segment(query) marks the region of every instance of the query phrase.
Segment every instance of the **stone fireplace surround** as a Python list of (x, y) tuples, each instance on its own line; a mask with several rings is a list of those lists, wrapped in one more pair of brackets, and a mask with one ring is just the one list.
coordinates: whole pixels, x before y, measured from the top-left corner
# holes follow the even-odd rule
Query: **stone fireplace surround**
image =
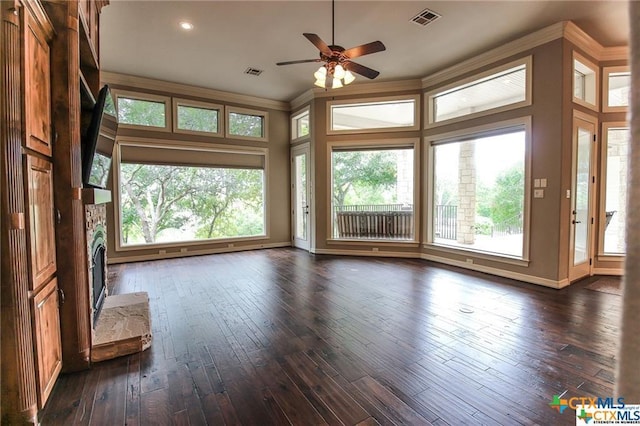
[[(107, 212), (106, 203), (111, 202), (110, 191), (98, 189), (83, 189), (83, 198), (85, 209), (85, 219), (88, 278), (92, 349), (91, 350), (91, 361), (97, 362), (145, 350), (151, 345), (151, 336), (149, 306), (148, 293), (136, 293), (108, 296), (107, 252), (106, 248), (107, 234)], [(94, 282), (100, 279), (100, 283)]]

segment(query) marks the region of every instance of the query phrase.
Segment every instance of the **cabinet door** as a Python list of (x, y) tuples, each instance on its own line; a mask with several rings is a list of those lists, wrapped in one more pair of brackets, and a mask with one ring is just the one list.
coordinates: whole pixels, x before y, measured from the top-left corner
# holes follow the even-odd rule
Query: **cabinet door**
[(33, 18), (29, 13), (25, 13), (24, 35), (25, 39), (25, 107), (26, 129), (26, 146), (47, 156), (52, 156), (51, 132), (51, 97), (50, 74), (50, 49), (45, 37)]
[(38, 394), (39, 406), (43, 407), (53, 387), (62, 367), (62, 358), (59, 313), (57, 279), (53, 278), (46, 286), (33, 297), (33, 321), (36, 357)]
[(54, 208), (53, 199), (53, 178), (51, 162), (31, 155), (26, 155), (26, 167), (28, 214), (29, 218), (28, 239), (30, 247), (30, 262), (31, 276), (30, 282), (31, 290), (37, 289), (54, 275), (56, 270)]

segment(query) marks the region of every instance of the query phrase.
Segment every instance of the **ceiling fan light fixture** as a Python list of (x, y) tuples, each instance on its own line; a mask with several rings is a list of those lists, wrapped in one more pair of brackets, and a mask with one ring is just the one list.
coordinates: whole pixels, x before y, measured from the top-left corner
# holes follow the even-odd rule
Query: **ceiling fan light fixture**
[(319, 87), (321, 88), (325, 88), (325, 81), (327, 81), (323, 78), (324, 79), (317, 79), (314, 84)]
[(316, 77), (316, 80), (324, 80), (325, 79), (327, 74), (327, 70), (325, 66), (324, 65), (320, 67), (319, 68), (314, 74), (315, 79)]
[(343, 80), (345, 85), (347, 85), (351, 83), (355, 80), (355, 75), (348, 70), (347, 71), (346, 69), (344, 78)]
[(333, 80), (332, 88), (335, 89), (337, 89), (343, 87), (343, 85), (342, 80), (339, 79), (334, 77)]
[(334, 77), (340, 80), (344, 79), (345, 75), (345, 70), (342, 66), (342, 65), (339, 64), (335, 67), (334, 72)]

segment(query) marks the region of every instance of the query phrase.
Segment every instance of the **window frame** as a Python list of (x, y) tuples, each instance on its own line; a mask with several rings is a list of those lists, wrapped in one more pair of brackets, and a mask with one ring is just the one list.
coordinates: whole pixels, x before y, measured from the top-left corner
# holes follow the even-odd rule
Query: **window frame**
[[(525, 57), (506, 63), (483, 72), (477, 73), (449, 84), (427, 91), (424, 96), (425, 123), (424, 128), (428, 129), (490, 115), (525, 107), (532, 105), (533, 67), (533, 57), (530, 55)], [(473, 113), (467, 114), (452, 118), (439, 121), (435, 121), (435, 109), (434, 104), (435, 98), (447, 93), (466, 88), (481, 80), (490, 80), (492, 76), (522, 65), (525, 65), (525, 99), (522, 101), (508, 104)]]
[(119, 128), (138, 129), (149, 131), (172, 132), (172, 126), (171, 97), (132, 91), (112, 89), (112, 92), (117, 109), (119, 112), (119, 103), (121, 98), (158, 103), (164, 103), (165, 127), (155, 126), (149, 126), (137, 124), (125, 123), (119, 120)]
[[(466, 254), (478, 258), (521, 266), (528, 266), (530, 261), (530, 227), (532, 196), (531, 164), (532, 160), (531, 148), (532, 144), (532, 116), (523, 116), (518, 118), (491, 123), (424, 137), (425, 147), (424, 157), (425, 171), (423, 179), (427, 194), (426, 201), (426, 210), (423, 218), (425, 225), (423, 233), (423, 248), (431, 249), (436, 251), (461, 255)], [(525, 133), (523, 225), (523, 248), (521, 257), (444, 244), (436, 243), (433, 236), (434, 222), (433, 210), (435, 190), (435, 181), (434, 146), (450, 143), (460, 142), (466, 140), (503, 134), (519, 128), (523, 129)]]
[[(378, 97), (332, 100), (326, 102), (326, 116), (327, 120), (326, 135), (332, 135), (363, 134), (372, 133), (381, 133), (420, 130), (420, 94), (414, 94), (412, 95), (402, 95)], [(333, 130), (333, 116), (332, 111), (334, 106), (339, 106), (352, 105), (356, 106), (361, 105), (384, 104), (392, 103), (395, 101), (413, 101), (414, 104), (413, 125), (409, 126), (402, 126), (378, 128), (351, 129), (343, 130)]]
[[(225, 244), (243, 241), (261, 241), (270, 239), (269, 195), (269, 180), (268, 176), (269, 152), (267, 148), (244, 146), (190, 142), (152, 138), (128, 137), (119, 137), (116, 141), (113, 159), (113, 190), (115, 235), (115, 252), (132, 252), (144, 250), (168, 249), (217, 244)], [(253, 236), (231, 237), (196, 240), (142, 244), (134, 244), (124, 245), (121, 240), (122, 224), (121, 197), (120, 188), (121, 156), (120, 149), (122, 145), (154, 148), (159, 147), (182, 150), (219, 152), (262, 156), (264, 164), (263, 171), (263, 201), (264, 234)]]
[[(600, 99), (600, 71), (598, 66), (577, 52), (573, 50), (571, 66), (571, 91), (573, 103), (580, 105), (595, 111), (599, 111)], [(591, 89), (594, 90), (594, 103), (575, 97), (575, 80), (574, 76), (576, 69), (576, 61), (584, 67), (592, 71), (594, 82), (594, 87)], [(587, 92), (587, 88), (585, 86), (585, 92)]]
[(626, 66), (621, 66), (603, 67), (603, 95), (602, 112), (627, 112), (629, 109), (629, 105), (625, 106), (609, 106), (609, 79), (611, 74), (616, 73), (630, 73), (630, 68), (627, 64)]
[[(224, 129), (224, 122), (223, 118), (224, 114), (224, 106), (220, 104), (198, 101), (187, 99), (173, 97), (172, 103), (173, 133), (217, 137), (224, 137), (225, 134)], [(180, 106), (211, 110), (215, 110), (218, 112), (217, 119), (217, 132), (202, 131), (186, 129), (182, 129), (178, 127), (179, 122), (178, 119), (178, 110)]]
[[(304, 141), (310, 139), (312, 134), (311, 109), (310, 104), (304, 107), (291, 114), (290, 122), (291, 130), (291, 143), (294, 143)], [(298, 129), (297, 124), (300, 119), (306, 115), (309, 120), (309, 132), (307, 135), (299, 136), (297, 130)]]
[(620, 121), (602, 123), (602, 140), (600, 156), (600, 172), (599, 195), (598, 218), (598, 228), (597, 259), (607, 261), (616, 261), (623, 262), (626, 257), (626, 253), (612, 252), (605, 252), (605, 239), (606, 207), (607, 165), (608, 131), (611, 129), (628, 129), (629, 133), (631, 130), (628, 122)]
[[(225, 137), (229, 139), (234, 139), (252, 141), (257, 141), (268, 142), (269, 138), (269, 128), (268, 111), (251, 109), (240, 107), (230, 106), (226, 105), (225, 108)], [(258, 116), (262, 117), (262, 124), (263, 122), (262, 131), (263, 135), (262, 137), (258, 137), (230, 134), (230, 114), (232, 113), (254, 116)]]
[[(332, 244), (364, 245), (369, 246), (373, 244), (379, 246), (418, 247), (420, 239), (419, 233), (420, 203), (420, 137), (410, 138), (382, 139), (350, 140), (327, 141), (327, 160), (328, 170), (326, 184), (328, 188), (326, 198), (328, 208), (326, 218), (327, 233), (326, 242)], [(378, 150), (404, 148), (413, 148), (413, 208), (414, 234), (412, 240), (365, 239), (356, 239), (334, 238), (333, 215), (333, 178), (332, 155), (336, 148), (342, 151), (351, 149), (358, 150), (365, 149)]]

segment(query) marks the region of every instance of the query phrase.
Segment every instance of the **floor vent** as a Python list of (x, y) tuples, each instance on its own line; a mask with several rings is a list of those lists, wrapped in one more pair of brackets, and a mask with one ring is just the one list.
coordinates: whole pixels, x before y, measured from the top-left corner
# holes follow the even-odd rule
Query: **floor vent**
[(419, 25), (424, 26), (436, 20), (442, 16), (428, 9), (425, 9), (419, 13), (410, 20)]
[(258, 76), (264, 71), (259, 69), (258, 69), (250, 67), (246, 69), (244, 73), (250, 75), (254, 76)]

